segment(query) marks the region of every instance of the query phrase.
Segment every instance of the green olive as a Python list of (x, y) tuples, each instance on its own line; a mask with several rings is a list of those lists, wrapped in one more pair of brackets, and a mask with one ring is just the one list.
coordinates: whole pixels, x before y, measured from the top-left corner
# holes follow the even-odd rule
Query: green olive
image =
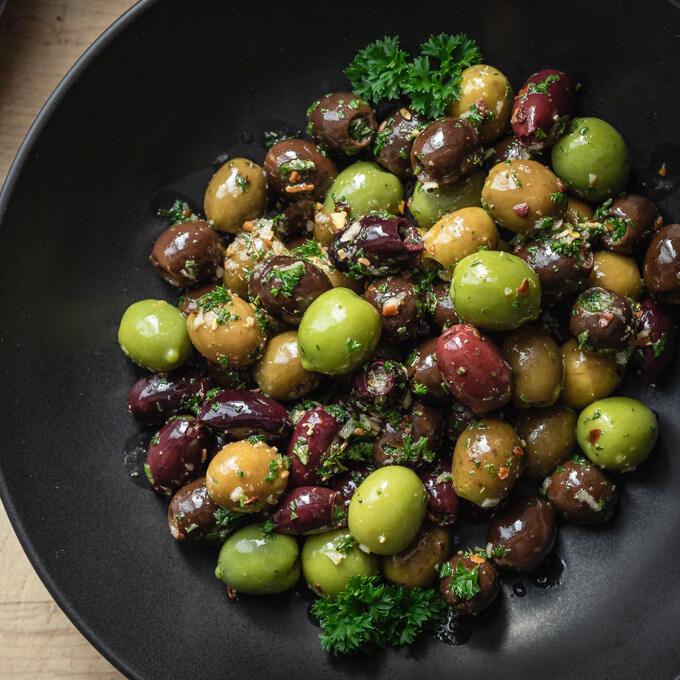
[(177, 308), (163, 300), (146, 299), (137, 302), (128, 307), (121, 320), (118, 332), (118, 341), (124, 353), (136, 364), (151, 371), (171, 371), (181, 366), (187, 359), (191, 351), (191, 345), (184, 317)]
[(658, 435), (658, 425), (656, 416), (647, 406), (635, 399), (624, 397), (611, 397), (596, 401), (584, 409), (578, 416), (577, 437), (579, 445), (588, 458), (599, 467), (627, 472), (633, 470), (648, 457), (656, 442)]
[(343, 203), (348, 205), (353, 216), (366, 215), (372, 211), (383, 210), (396, 215), (402, 207), (403, 195), (403, 188), (399, 178), (381, 168), (374, 163), (366, 161), (359, 161), (345, 168), (337, 177), (333, 183), (323, 204), (329, 212), (334, 212), (336, 203)]
[(345, 587), (352, 576), (370, 576), (378, 573), (379, 569), (378, 558), (361, 550), (347, 529), (339, 529), (334, 531), (307, 537), (301, 552), (303, 574), (310, 588), (320, 596), (336, 597)]
[(634, 300), (639, 300), (643, 291), (643, 283), (638, 266), (633, 258), (606, 251), (601, 251), (594, 254), (593, 263), (593, 269), (590, 275), (588, 283), (588, 287), (601, 287), (619, 294), (624, 297), (628, 297)]
[(454, 270), (450, 293), (458, 317), (465, 322), (490, 330), (510, 330), (537, 318), (540, 312), (541, 298), (541, 287), (538, 277), (528, 264), (516, 256), (500, 251), (480, 251), (464, 258), (457, 264)]
[(369, 475), (357, 488), (350, 502), (348, 514), (348, 525), (351, 533), (361, 547), (380, 555), (392, 555), (401, 551), (409, 545), (416, 535), (424, 519), (428, 500), (428, 495), (418, 475), (410, 468), (393, 465), (380, 468)]
[(236, 234), (246, 221), (257, 219), (263, 215), (267, 199), (266, 175), (261, 167), (246, 158), (234, 158), (220, 167), (210, 180), (204, 198), (204, 210), (207, 218), (212, 221), (219, 231)]
[(417, 182), (409, 202), (410, 211), (420, 227), (424, 229), (429, 229), (444, 215), (466, 207), (481, 207), (481, 194), (485, 176), (482, 172), (475, 172), (467, 179), (454, 184), (424, 189), (421, 183)]
[(273, 533), (267, 537), (263, 534), (261, 523), (244, 527), (230, 536), (220, 550), (215, 575), (229, 587), (238, 593), (257, 595), (264, 595), (282, 592), (295, 586), (300, 574), (298, 543), (293, 536)]
[(570, 193), (591, 201), (602, 201), (623, 191), (628, 181), (631, 167), (628, 149), (625, 142), (617, 130), (603, 120), (593, 117), (573, 118), (568, 132), (557, 141), (552, 150), (551, 157), (553, 169), (566, 185)]
[(304, 313), (298, 331), (298, 343), (302, 366), (307, 370), (332, 375), (345, 373), (355, 370), (372, 354), (379, 341), (382, 327), (379, 314), (372, 305), (347, 288), (334, 288), (318, 296)]

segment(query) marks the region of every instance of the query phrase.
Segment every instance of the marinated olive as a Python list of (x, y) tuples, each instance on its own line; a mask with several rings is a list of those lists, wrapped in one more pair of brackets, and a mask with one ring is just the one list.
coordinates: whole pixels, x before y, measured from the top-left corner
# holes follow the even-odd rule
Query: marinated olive
[(456, 612), (461, 615), (477, 614), (487, 608), (496, 598), (499, 588), (499, 580), (497, 572), (492, 563), (480, 555), (470, 551), (465, 552), (460, 551), (444, 565), (439, 574), (443, 577), (440, 582), (440, 591), (449, 606)]
[(513, 135), (509, 135), (496, 144), (490, 154), (485, 160), (484, 167), (490, 169), (496, 165), (507, 160), (513, 159), (520, 160), (530, 160), (533, 154)]
[(678, 326), (671, 311), (647, 298), (640, 304), (640, 317), (638, 321), (639, 331), (635, 350), (632, 358), (638, 375), (644, 383), (654, 386), (666, 376), (672, 360), (673, 352), (678, 335)]
[(204, 199), (204, 209), (207, 219), (211, 221), (219, 231), (236, 234), (246, 221), (257, 219), (263, 215), (267, 199), (267, 189), (265, 173), (260, 166), (245, 158), (235, 158), (222, 165), (213, 176), (208, 185)]
[(278, 507), (272, 516), (277, 531), (284, 534), (305, 535), (320, 533), (346, 526), (347, 515), (344, 509), (342, 497), (336, 492), (325, 487), (311, 486), (293, 488), (282, 497)]
[(427, 510), (427, 517), (430, 521), (439, 526), (448, 526), (454, 523), (457, 518), (460, 500), (456, 494), (453, 485), (451, 473), (451, 467), (449, 463), (437, 461), (434, 468), (420, 473), (420, 478), (429, 496)]
[(209, 463), (206, 478), (206, 486), (212, 498), (220, 507), (242, 513), (254, 513), (276, 504), (286, 488), (289, 474), (288, 468), (289, 462), (274, 448), (261, 441), (244, 440), (231, 443), (222, 448)]
[(444, 404), (451, 401), (450, 391), (444, 382), (440, 371), (437, 365), (436, 350), (437, 338), (430, 338), (421, 342), (410, 354), (406, 368), (412, 391), (424, 401), (436, 404)]
[(298, 238), (311, 237), (314, 231), (316, 210), (317, 203), (308, 199), (296, 199), (296, 202), (287, 207), (281, 215), (281, 218), (274, 223), (274, 229), (278, 237), (285, 242)]
[(604, 223), (606, 230), (602, 236), (602, 241), (607, 249), (620, 255), (634, 255), (646, 247), (653, 236), (658, 219), (658, 212), (656, 206), (646, 198), (640, 195), (629, 194), (613, 200), (610, 206), (606, 208), (604, 216)]
[(218, 287), (218, 283), (210, 283), (192, 289), (185, 292), (178, 299), (177, 307), (182, 314), (186, 317), (193, 311), (197, 309), (197, 300), (203, 296), (213, 292)]
[(619, 396), (599, 400), (592, 403), (578, 415), (577, 438), (579, 445), (588, 458), (599, 467), (627, 472), (633, 470), (648, 457), (656, 442), (658, 435), (658, 423), (655, 415), (647, 406), (637, 400)]
[(553, 146), (551, 155), (552, 165), (555, 172), (566, 185), (570, 193), (591, 201), (601, 201), (617, 194), (624, 190), (630, 176), (630, 162), (628, 150), (625, 142), (621, 136), (611, 125), (600, 119), (591, 117), (573, 118), (568, 132)]
[(409, 545), (416, 535), (424, 519), (428, 497), (422, 483), (415, 472), (405, 467), (395, 465), (381, 468), (372, 473), (360, 484), (350, 502), (348, 518), (350, 533), (358, 542), (360, 547), (379, 555), (392, 555), (400, 552)]
[(485, 508), (494, 507), (509, 494), (516, 481), (523, 463), (523, 452), (520, 439), (510, 425), (498, 419), (484, 419), (469, 426), (461, 434), (455, 446), (451, 468), (454, 488), (457, 495)]
[(183, 315), (172, 305), (162, 300), (147, 299), (134, 303), (127, 308), (121, 320), (118, 331), (118, 341), (125, 355), (138, 365), (151, 371), (171, 371), (180, 367), (187, 359), (191, 351), (191, 344)]
[(369, 474), (375, 470), (375, 466), (363, 465), (359, 465), (358, 467), (354, 466), (333, 478), (332, 488), (339, 493), (342, 499), (344, 509), (347, 510), (352, 497), (360, 484)]
[(413, 143), (418, 134), (427, 126), (427, 118), (403, 106), (391, 113), (380, 125), (376, 134), (373, 152), (376, 162), (390, 172), (394, 174), (402, 180), (406, 180), (414, 176), (410, 160), (410, 156)]
[(594, 287), (599, 287), (607, 289), (621, 296), (630, 298), (634, 300), (639, 300), (643, 291), (643, 284), (638, 266), (633, 258), (606, 251), (601, 251), (594, 254), (594, 265), (589, 277), (589, 286)]
[(459, 401), (452, 399), (447, 406), (444, 423), (445, 433), (446, 438), (454, 445), (462, 432), (470, 425), (477, 422), (478, 418), (471, 409)]
[(443, 282), (439, 282), (434, 285), (431, 292), (434, 299), (434, 310), (432, 313), (432, 320), (437, 328), (441, 331), (445, 330), (452, 326), (461, 323), (455, 311), (450, 295), (450, 284)]
[(387, 339), (394, 341), (406, 341), (419, 335), (423, 329), (423, 315), (424, 311), (419, 287), (416, 279), (406, 273), (375, 279), (367, 286), (363, 298), (378, 312), (383, 333)]
[(215, 575), (229, 588), (237, 593), (256, 595), (266, 595), (282, 592), (291, 588), (297, 583), (300, 573), (298, 544), (294, 537), (274, 533), (267, 537), (263, 534), (261, 523), (243, 527), (227, 539), (220, 551)]
[(645, 254), (643, 274), (645, 285), (652, 297), (666, 303), (675, 304), (680, 304), (680, 224), (670, 224), (659, 230), (653, 238)]
[(564, 221), (576, 227), (581, 223), (592, 220), (594, 216), (594, 210), (588, 203), (572, 196), (567, 196), (567, 208), (563, 217)]
[(353, 396), (367, 408), (392, 408), (400, 406), (404, 398), (406, 389), (407, 375), (405, 367), (399, 363), (384, 359), (375, 359), (355, 374), (352, 386)]

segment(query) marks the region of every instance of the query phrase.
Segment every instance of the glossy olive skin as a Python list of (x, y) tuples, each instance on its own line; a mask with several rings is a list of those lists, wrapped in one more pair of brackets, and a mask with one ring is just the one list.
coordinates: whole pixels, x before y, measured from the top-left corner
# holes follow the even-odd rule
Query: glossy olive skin
[(487, 608), (496, 598), (499, 588), (499, 579), (495, 568), (490, 561), (475, 555), (475, 561), (460, 551), (448, 561), (453, 575), (457, 575), (459, 562), (463, 564), (461, 568), (468, 572), (476, 571), (477, 576), (476, 582), (480, 590), (474, 596), (467, 600), (454, 593), (451, 587), (452, 576), (447, 576), (440, 581), (440, 591), (450, 608), (461, 615), (477, 614)]
[(671, 304), (680, 304), (680, 224), (669, 224), (660, 229), (654, 236), (645, 254), (643, 274), (645, 286), (655, 300)]
[(513, 499), (503, 508), (498, 510), (492, 518), (487, 535), (487, 551), (496, 566), (522, 572), (530, 572), (540, 565), (553, 547), (556, 532), (554, 510), (548, 501), (536, 497), (518, 496)]
[(482, 191), (483, 205), (494, 220), (514, 233), (523, 234), (535, 228), (542, 228), (563, 217), (566, 207), (566, 201), (552, 198), (563, 193), (564, 185), (552, 171), (537, 161), (509, 159), (494, 166), (489, 172)]
[(598, 286), (635, 300), (641, 299), (643, 291), (643, 282), (636, 261), (631, 257), (621, 255), (607, 251), (599, 251), (594, 254), (594, 265), (588, 281), (590, 287)]
[(350, 155), (355, 155), (370, 145), (373, 140), (377, 126), (373, 110), (366, 102), (353, 93), (347, 92), (337, 92), (325, 95), (311, 105), (307, 113), (307, 131), (315, 140), (335, 153)]
[(278, 142), (270, 148), (265, 157), (264, 168), (269, 185), (282, 197), (290, 201), (309, 200), (318, 201), (322, 200), (339, 171), (332, 160), (324, 155), (315, 144), (302, 139), (289, 139)]
[(423, 330), (423, 315), (422, 296), (419, 292), (417, 281), (407, 273), (374, 279), (366, 288), (363, 296), (364, 300), (371, 304), (379, 315), (383, 336), (392, 341), (406, 341), (418, 336)]
[(211, 379), (216, 385), (225, 389), (252, 389), (258, 387), (254, 381), (249, 367), (244, 367), (240, 368), (225, 366), (215, 362), (207, 361), (208, 371)]
[(540, 312), (542, 294), (540, 282), (534, 270), (523, 260), (511, 254), (500, 251), (480, 251), (464, 258), (458, 263), (453, 273), (450, 293), (457, 315), (462, 321), (489, 330), (511, 330), (525, 323), (537, 319)]
[(403, 181), (411, 178), (413, 174), (410, 156), (414, 140), (427, 125), (427, 119), (420, 114), (405, 107), (394, 110), (379, 126), (372, 150), (377, 163), (398, 177)]
[(513, 403), (522, 409), (534, 406), (546, 407), (556, 402), (562, 389), (563, 375), (563, 367), (561, 353), (555, 341), (546, 333), (534, 327), (524, 326), (510, 332), (503, 344), (501, 352), (513, 371)]
[(571, 338), (561, 347), (564, 369), (564, 386), (560, 398), (562, 402), (575, 409), (581, 409), (595, 400), (608, 396), (617, 388), (623, 378), (624, 372), (624, 367), (620, 365), (612, 358), (589, 350), (579, 348), (577, 340)]
[(244, 527), (229, 537), (221, 548), (215, 573), (216, 577), (224, 582), (226, 586), (236, 593), (256, 595), (267, 595), (282, 592), (293, 587), (299, 579), (300, 572), (298, 544), (294, 537), (277, 534), (265, 537), (262, 532), (262, 525), (256, 524)]
[(528, 160), (532, 158), (532, 154), (513, 134), (505, 137), (493, 146), (493, 150), (484, 163), (484, 167), (488, 170), (500, 163), (509, 159), (524, 160)]
[(621, 136), (611, 125), (600, 119), (592, 117), (573, 118), (567, 133), (553, 146), (551, 154), (552, 166), (555, 172), (565, 184), (572, 195), (591, 201), (602, 201), (623, 191), (629, 179), (631, 165), (628, 150), (625, 142)]
[(439, 282), (434, 285), (432, 289), (432, 294), (434, 298), (434, 311), (431, 319), (435, 326), (442, 332), (452, 326), (461, 323), (455, 311), (450, 295), (450, 284), (443, 282)]
[(403, 365), (389, 360), (381, 359), (375, 359), (355, 374), (352, 385), (352, 395), (367, 408), (392, 408), (400, 405), (404, 397), (407, 385), (407, 372)]
[(513, 104), (511, 122), (513, 131), (518, 140), (531, 151), (540, 151), (553, 145), (573, 111), (575, 103), (575, 88), (573, 82), (564, 72), (552, 69), (544, 69), (530, 77), (518, 92)]
[(297, 535), (306, 535), (319, 533), (346, 526), (346, 513), (343, 508), (342, 497), (336, 492), (325, 487), (311, 486), (293, 488), (282, 497), (276, 510), (272, 516), (277, 531), (284, 534)]
[(577, 524), (590, 524), (608, 521), (613, 514), (618, 498), (616, 487), (611, 479), (605, 473), (581, 456), (575, 456), (570, 460), (558, 465), (554, 472), (543, 481), (542, 490), (557, 513), (566, 519)]
[(672, 361), (674, 348), (678, 337), (678, 326), (673, 315), (669, 309), (657, 304), (649, 298), (641, 302), (638, 323), (639, 330), (637, 344), (632, 357), (633, 364), (638, 375), (644, 383), (653, 386), (661, 382), (668, 373)]
[(170, 417), (188, 409), (194, 397), (200, 402), (208, 391), (213, 385), (204, 373), (195, 369), (189, 369), (176, 373), (158, 373), (145, 376), (136, 381), (130, 390), (128, 397), (128, 412), (141, 422), (149, 424), (158, 424), (163, 423)]
[(178, 416), (167, 422), (152, 439), (147, 451), (145, 470), (148, 481), (155, 490), (169, 498), (175, 491), (202, 474), (211, 444), (211, 438), (207, 431), (201, 427), (196, 419), (190, 416)]
[(281, 215), (281, 217), (274, 225), (274, 229), (277, 235), (283, 242), (287, 242), (293, 239), (306, 237), (309, 238), (313, 235), (315, 222), (316, 206), (316, 202), (312, 200), (296, 198), (295, 202), (286, 208)]
[(212, 221), (219, 231), (236, 234), (247, 220), (255, 220), (263, 215), (267, 199), (267, 185), (264, 170), (249, 159), (235, 157), (220, 167), (210, 180), (204, 196), (204, 211), (207, 219)]
[(619, 255), (635, 255), (643, 250), (647, 246), (653, 235), (658, 218), (658, 211), (655, 205), (645, 197), (637, 194), (628, 194), (624, 196), (615, 198), (606, 211), (604, 221), (607, 230), (602, 236), (602, 242), (607, 249)]
[(637, 325), (630, 302), (619, 294), (601, 287), (589, 288), (580, 295), (574, 304), (569, 324), (570, 332), (577, 338), (584, 338), (590, 348), (597, 350), (616, 350), (626, 348), (637, 335)]
[(558, 403), (546, 408), (532, 408), (515, 412), (512, 417), (512, 423), (519, 436), (524, 442), (524, 466), (521, 474), (532, 479), (541, 479), (552, 472), (556, 466), (569, 458), (573, 453), (576, 446), (576, 433), (577, 413), (572, 409), (562, 404)]
[(471, 409), (459, 401), (451, 399), (447, 405), (444, 421), (444, 432), (445, 436), (450, 443), (454, 445), (461, 433), (470, 425), (476, 422), (479, 418)]
[(177, 287), (192, 286), (214, 277), (222, 260), (223, 248), (219, 235), (203, 220), (195, 220), (171, 226), (159, 236), (153, 247), (150, 259), (157, 272), (165, 281)]
[(518, 477), (523, 463), (523, 452), (521, 441), (511, 426), (507, 423), (498, 419), (484, 419), (468, 427), (459, 437), (454, 450), (451, 469), (454, 488), (457, 495), (485, 508), (494, 507), (504, 498), (508, 496)]
[(567, 198), (567, 208), (563, 217), (564, 221), (576, 227), (582, 222), (591, 221), (594, 217), (594, 210), (587, 202), (569, 195)]
[(439, 526), (451, 526), (457, 518), (460, 500), (456, 494), (453, 485), (451, 473), (451, 465), (447, 462), (440, 462), (433, 468), (420, 473), (420, 478), (428, 494), (427, 519)]
[(439, 567), (451, 554), (453, 547), (453, 541), (449, 531), (443, 528), (424, 522), (415, 538), (406, 548), (399, 553), (381, 558), (381, 571), (388, 581), (407, 588), (424, 587), (432, 585), (439, 578)]
[(459, 118), (448, 117), (429, 124), (416, 138), (411, 151), (411, 162), (414, 174), (423, 185), (433, 183), (438, 186), (455, 184), (471, 175), (481, 163), (483, 150), (480, 136), (471, 124)]
[(577, 433), (577, 440), (581, 449), (592, 462), (602, 468), (627, 472), (633, 470), (648, 457), (656, 443), (658, 435), (658, 423), (655, 414), (643, 403), (635, 399), (618, 396), (599, 400), (586, 407), (578, 416)]
[(272, 316), (290, 325), (299, 324), (305, 311), (318, 296), (332, 288), (330, 280), (319, 268), (301, 258), (287, 255), (272, 256), (255, 267), (249, 283), (249, 295), (262, 308)]
[(436, 350), (437, 337), (425, 339), (411, 352), (406, 368), (411, 388), (420, 400), (434, 404), (445, 404), (451, 401), (451, 396), (437, 365)]
[(374, 466), (360, 464), (357, 466), (353, 466), (348, 470), (339, 474), (333, 478), (331, 488), (337, 492), (341, 497), (344, 509), (347, 510), (352, 497), (360, 484), (369, 474), (375, 470)]
[(438, 367), (449, 389), (455, 398), (471, 409), (475, 414), (482, 415), (502, 406), (510, 401), (512, 393), (512, 371), (496, 345), (473, 326), (466, 324), (454, 325), (443, 333), (437, 341), (435, 349)]
[(182, 314), (186, 317), (197, 308), (197, 300), (203, 296), (212, 292), (218, 287), (218, 283), (209, 283), (189, 290), (183, 293), (179, 298), (177, 303), (177, 307)]

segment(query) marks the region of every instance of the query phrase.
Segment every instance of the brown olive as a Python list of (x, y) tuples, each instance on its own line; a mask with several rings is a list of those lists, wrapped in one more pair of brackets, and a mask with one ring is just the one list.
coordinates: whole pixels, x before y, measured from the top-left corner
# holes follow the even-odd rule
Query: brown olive
[(626, 297), (636, 300), (641, 298), (643, 290), (643, 284), (638, 266), (633, 258), (606, 251), (601, 251), (594, 254), (594, 265), (589, 277), (589, 285), (605, 288)]
[(402, 107), (394, 111), (379, 125), (373, 148), (373, 152), (377, 163), (402, 180), (408, 179), (413, 176), (413, 170), (411, 165), (410, 156), (414, 140), (427, 125), (427, 118), (405, 107)]
[(439, 330), (444, 331), (452, 326), (461, 323), (455, 311), (453, 303), (450, 294), (450, 284), (443, 282), (438, 282), (433, 286), (432, 293), (435, 301), (434, 311), (432, 315), (432, 320)]
[(458, 439), (462, 432), (469, 426), (478, 421), (479, 418), (473, 413), (471, 409), (455, 399), (451, 398), (445, 411), (444, 424), (446, 438), (454, 444)]
[(422, 400), (435, 404), (443, 404), (453, 401), (437, 365), (435, 349), (437, 337), (423, 340), (410, 354), (407, 361), (406, 368), (412, 391)]
[(510, 159), (523, 160), (530, 160), (533, 154), (523, 145), (517, 139), (513, 134), (505, 137), (495, 144), (491, 153), (485, 160), (484, 165), (485, 169), (490, 169), (497, 164)]
[(269, 149), (265, 158), (264, 167), (269, 185), (282, 197), (291, 201), (305, 199), (317, 201), (323, 200), (338, 171), (333, 161), (323, 154), (315, 144), (302, 139), (289, 139), (277, 143)]
[(606, 210), (604, 217), (604, 223), (606, 230), (602, 236), (602, 241), (607, 249), (620, 255), (634, 255), (643, 250), (652, 238), (658, 218), (658, 212), (656, 206), (644, 196), (633, 194), (629, 194), (613, 200), (611, 204)]
[(314, 221), (316, 210), (316, 202), (307, 199), (297, 200), (297, 201), (286, 208), (279, 219), (275, 221), (274, 226), (275, 232), (282, 242), (286, 242), (289, 248), (296, 247), (291, 243), (287, 243), (293, 239), (299, 239), (304, 240), (312, 237), (314, 229)]
[(219, 285), (215, 283), (210, 283), (187, 291), (180, 296), (178, 302), (177, 307), (186, 317), (197, 308), (197, 300), (204, 295), (213, 292)]
[(680, 224), (670, 224), (660, 229), (653, 238), (646, 252), (643, 273), (645, 286), (653, 297), (660, 301), (675, 304), (680, 304)]
[[(476, 614), (487, 608), (496, 598), (499, 588), (499, 579), (495, 568), (492, 563), (481, 555), (468, 551), (464, 552), (460, 551), (444, 565), (439, 574), (448, 574), (440, 580), (440, 591), (449, 606), (457, 613), (463, 615)], [(465, 583), (467, 587), (461, 587), (461, 582)], [(470, 581), (474, 587), (470, 588)]]
[(567, 197), (567, 207), (563, 217), (564, 220), (576, 228), (580, 223), (589, 221), (593, 219), (594, 213), (593, 209), (589, 204), (582, 200), (571, 196)]

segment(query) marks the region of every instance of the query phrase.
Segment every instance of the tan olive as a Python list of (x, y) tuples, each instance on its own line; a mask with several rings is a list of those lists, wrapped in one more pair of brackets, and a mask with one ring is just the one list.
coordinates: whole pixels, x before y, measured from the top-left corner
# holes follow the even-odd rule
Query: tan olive
[(583, 222), (592, 220), (594, 213), (593, 209), (589, 204), (582, 200), (570, 196), (567, 200), (567, 207), (563, 219), (574, 226), (577, 226), (579, 222)]
[(415, 538), (405, 549), (396, 554), (382, 557), (381, 562), (381, 570), (386, 579), (396, 584), (409, 588), (426, 587), (436, 582), (439, 577), (439, 566), (450, 557), (453, 549), (453, 542), (450, 532), (446, 529), (427, 522), (424, 522)]
[(526, 326), (517, 329), (508, 335), (502, 346), (502, 353), (512, 368), (513, 376), (513, 401), (519, 408), (527, 408), (531, 406), (549, 406), (556, 402), (562, 389), (563, 377), (562, 357), (557, 345), (547, 333), (537, 328)]
[(245, 158), (234, 158), (220, 167), (210, 180), (204, 198), (204, 210), (207, 218), (212, 221), (218, 230), (234, 234), (238, 232), (246, 221), (256, 219), (263, 215), (267, 200), (267, 192), (266, 175), (260, 166)]
[(253, 306), (233, 293), (228, 302), (220, 302), (215, 308), (207, 310), (200, 306), (187, 317), (187, 328), (190, 339), (195, 348), (208, 359), (221, 365), (238, 368), (252, 364), (262, 355), (265, 339), (259, 325)]
[(522, 234), (534, 228), (547, 228), (554, 220), (561, 219), (566, 209), (566, 202), (556, 197), (563, 196), (563, 186), (555, 174), (545, 166), (537, 161), (509, 159), (494, 166), (487, 176), (482, 193), (482, 200), (494, 220), (511, 231)]
[(525, 457), (522, 475), (534, 479), (542, 478), (552, 473), (557, 465), (571, 457), (576, 445), (576, 431), (577, 413), (567, 406), (558, 403), (546, 408), (532, 408), (515, 412), (511, 421), (524, 444)]
[(316, 387), (321, 379), (321, 375), (303, 368), (299, 357), (297, 341), (297, 331), (289, 330), (275, 336), (266, 345), (263, 356), (254, 364), (252, 374), (257, 384), (263, 393), (277, 400), (286, 401), (300, 398)]
[(456, 264), (466, 256), (476, 252), (482, 247), (492, 250), (496, 249), (499, 238), (497, 227), (492, 219), (481, 207), (466, 207), (443, 216), (423, 235), (426, 249), (423, 256), (436, 261), (451, 273)]
[(488, 65), (479, 64), (464, 69), (461, 74), (461, 87), (462, 93), (459, 100), (452, 100), (447, 106), (446, 112), (448, 116), (467, 118), (470, 123), (478, 119), (484, 119), (477, 129), (482, 141), (486, 145), (499, 139), (507, 128), (510, 119), (514, 98), (514, 94), (508, 79), (497, 69)]
[(277, 449), (261, 441), (253, 442), (244, 440), (231, 443), (222, 448), (209, 463), (206, 475), (206, 487), (214, 502), (221, 507), (238, 512), (253, 513), (276, 504), (287, 486), (289, 474), (289, 460), (280, 454)]
[(244, 225), (244, 230), (238, 233), (225, 252), (223, 280), (225, 286), (230, 290), (245, 299), (248, 295), (248, 281), (256, 264), (269, 255), (283, 255), (288, 253), (288, 249), (275, 234), (272, 220), (261, 219)]
[(609, 396), (618, 386), (623, 378), (624, 372), (624, 367), (618, 364), (612, 359), (602, 354), (579, 348), (577, 340), (572, 338), (565, 343), (561, 348), (564, 370), (564, 386), (560, 398), (562, 402), (575, 409), (580, 410), (594, 401)]
[(316, 256), (307, 257), (309, 261), (323, 271), (327, 276), (330, 281), (333, 288), (342, 287), (349, 288), (359, 295), (363, 294), (365, 284), (363, 279), (353, 279), (343, 274), (335, 268), (328, 257), (326, 249), (321, 247), (322, 255)]
[(481, 420), (467, 427), (460, 435), (455, 446), (452, 463), (452, 478), (456, 494), (484, 508), (494, 507), (509, 494), (519, 475), (523, 460), (523, 451), (520, 439), (511, 425), (499, 419), (490, 418)]
[(589, 278), (588, 287), (594, 287), (598, 286), (612, 291), (622, 296), (631, 298), (639, 301), (643, 291), (643, 284), (639, 269), (634, 259), (607, 251), (601, 251), (594, 254), (594, 266)]
[(317, 208), (314, 218), (314, 237), (319, 244), (327, 248), (332, 241), (335, 235), (344, 225), (346, 218), (346, 213), (343, 211), (336, 213), (332, 213), (320, 204), (317, 204)]

